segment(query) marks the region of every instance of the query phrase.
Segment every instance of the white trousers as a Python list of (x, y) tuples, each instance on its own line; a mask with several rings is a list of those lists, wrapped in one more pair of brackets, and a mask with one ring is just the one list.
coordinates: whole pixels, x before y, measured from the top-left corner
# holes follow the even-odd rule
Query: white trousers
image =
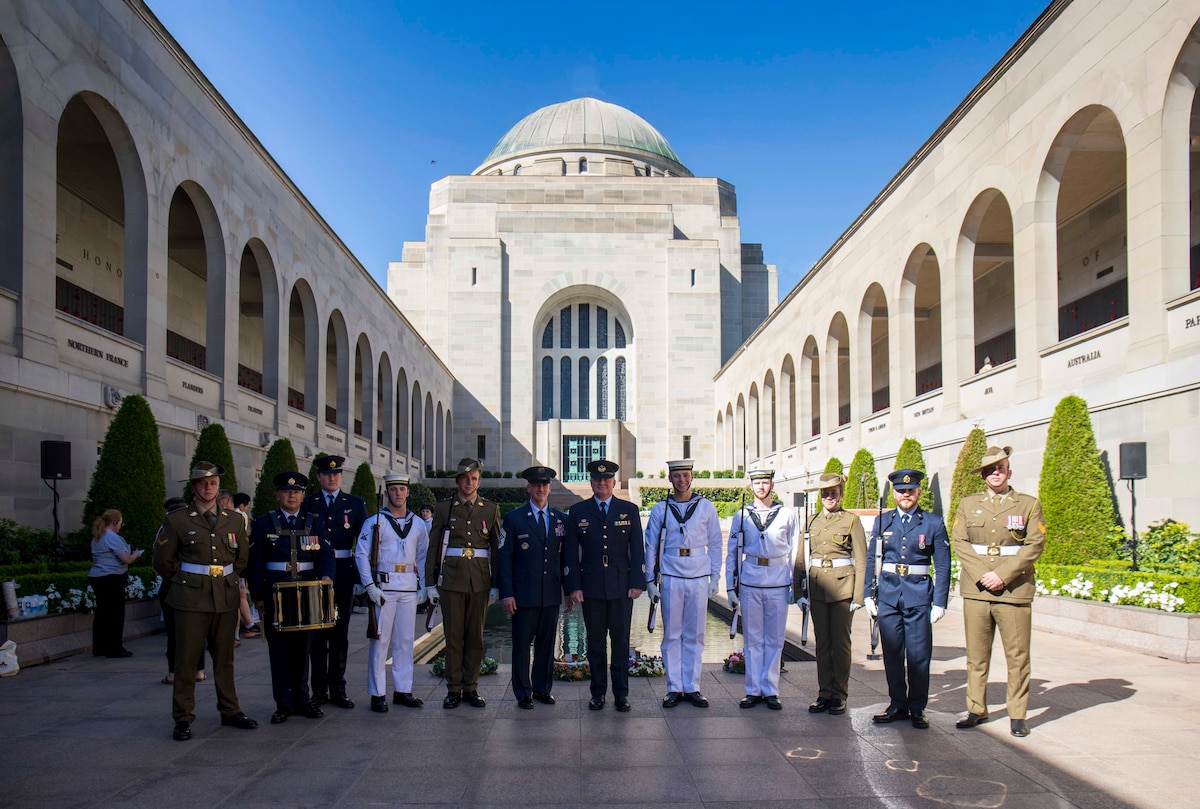
[(779, 670), (786, 629), (789, 587), (760, 588), (742, 585), (740, 591), (746, 672), (745, 677), (745, 691), (747, 695), (770, 696), (779, 694)]
[(683, 693), (698, 691), (701, 675), (708, 599), (709, 577), (689, 579), (663, 575), (661, 588), (663, 632), (661, 649), (667, 680), (667, 691)]
[(369, 641), (368, 658), (368, 689), (371, 696), (385, 696), (387, 690), (385, 663), (390, 653), (392, 659), (393, 690), (400, 693), (411, 693), (413, 677), (413, 647), (415, 635), (416, 591), (384, 591), (384, 604), (378, 608), (378, 625), (381, 639)]

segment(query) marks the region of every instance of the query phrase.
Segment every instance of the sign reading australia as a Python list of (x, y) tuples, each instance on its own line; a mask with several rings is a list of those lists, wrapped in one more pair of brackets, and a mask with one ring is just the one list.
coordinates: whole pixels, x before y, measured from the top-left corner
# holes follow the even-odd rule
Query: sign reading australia
[(129, 363), (128, 359), (113, 354), (92, 346), (82, 343), (67, 337), (67, 346), (82, 353), (102, 359), (119, 366), (129, 368)]

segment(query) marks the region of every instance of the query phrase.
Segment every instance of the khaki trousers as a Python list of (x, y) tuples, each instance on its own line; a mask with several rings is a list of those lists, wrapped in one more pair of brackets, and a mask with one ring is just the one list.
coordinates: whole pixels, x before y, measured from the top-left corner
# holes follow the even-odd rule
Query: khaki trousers
[(446, 662), (445, 677), (448, 693), (476, 692), (484, 652), (483, 633), (489, 599), (489, 590), (468, 593), (442, 590), (440, 594), (446, 647)]
[(810, 612), (813, 623), (819, 690), (819, 697), (831, 700), (846, 700), (851, 667), (852, 651), (851, 635), (853, 614), (850, 610), (851, 601), (847, 599), (843, 601), (828, 602), (813, 600), (810, 604)]
[(986, 693), (995, 630), (999, 629), (1007, 666), (1006, 706), (1010, 719), (1025, 719), (1026, 715), (1031, 674), (1030, 654), (1031, 636), (1031, 605), (1005, 603), (974, 599), (963, 599), (967, 668), (967, 710), (972, 713), (983, 715), (988, 713)]

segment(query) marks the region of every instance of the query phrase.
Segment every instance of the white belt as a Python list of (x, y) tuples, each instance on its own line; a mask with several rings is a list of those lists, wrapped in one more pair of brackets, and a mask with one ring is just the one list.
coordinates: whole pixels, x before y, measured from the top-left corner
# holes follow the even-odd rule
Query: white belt
[[(265, 564), (266, 570), (290, 572), (292, 568), (290, 562), (269, 562)], [(295, 568), (298, 573), (315, 569), (313, 563), (309, 562), (297, 562)]]
[(745, 560), (758, 566), (777, 566), (787, 563), (789, 557), (768, 557), (746, 556)]
[(468, 559), (475, 558), (487, 558), (489, 554), (489, 550), (469, 547), (451, 547), (446, 549), (445, 556), (460, 556)]
[(348, 550), (335, 549), (334, 552), (335, 558), (341, 559), (350, 558), (353, 556), (352, 551)]
[(204, 565), (186, 562), (179, 562), (179, 570), (184, 572), (208, 576), (227, 576), (233, 573), (233, 565)]
[(810, 563), (810, 568), (834, 568), (851, 566), (855, 563), (851, 558), (841, 558), (829, 559), (813, 558)]
[(911, 565), (900, 563), (883, 563), (882, 568), (883, 572), (894, 573), (900, 575), (928, 575), (930, 570), (930, 565)]
[(1017, 554), (1021, 546), (1017, 545), (990, 546), (986, 545), (972, 544), (971, 546), (977, 554), (989, 556), (1009, 556)]

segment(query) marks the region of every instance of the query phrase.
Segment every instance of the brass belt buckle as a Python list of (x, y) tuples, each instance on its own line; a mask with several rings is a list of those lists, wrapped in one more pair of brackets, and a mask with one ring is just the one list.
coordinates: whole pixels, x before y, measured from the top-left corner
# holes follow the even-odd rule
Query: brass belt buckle
[(768, 566), (770, 563), (770, 559), (762, 557), (757, 557), (757, 564), (760, 566)]
[(820, 568), (833, 568), (833, 563), (832, 565), (833, 559), (820, 559)]
[(998, 546), (993, 545), (988, 547), (987, 554), (989, 556), (997, 556), (1001, 555), (1000, 550)]
[(474, 558), (474, 547), (466, 547), (462, 549), (462, 557), (469, 560)]
[(407, 563), (398, 563), (394, 565), (394, 572), (404, 573), (407, 569)]
[(690, 557), (690, 548), (681, 548), (677, 550), (680, 557)]
[(896, 573), (899, 575), (904, 576), (908, 575), (909, 565), (907, 564), (896, 564)]
[(209, 575), (213, 577), (219, 577), (224, 576), (224, 567), (225, 566), (221, 565), (214, 564), (209, 566)]

